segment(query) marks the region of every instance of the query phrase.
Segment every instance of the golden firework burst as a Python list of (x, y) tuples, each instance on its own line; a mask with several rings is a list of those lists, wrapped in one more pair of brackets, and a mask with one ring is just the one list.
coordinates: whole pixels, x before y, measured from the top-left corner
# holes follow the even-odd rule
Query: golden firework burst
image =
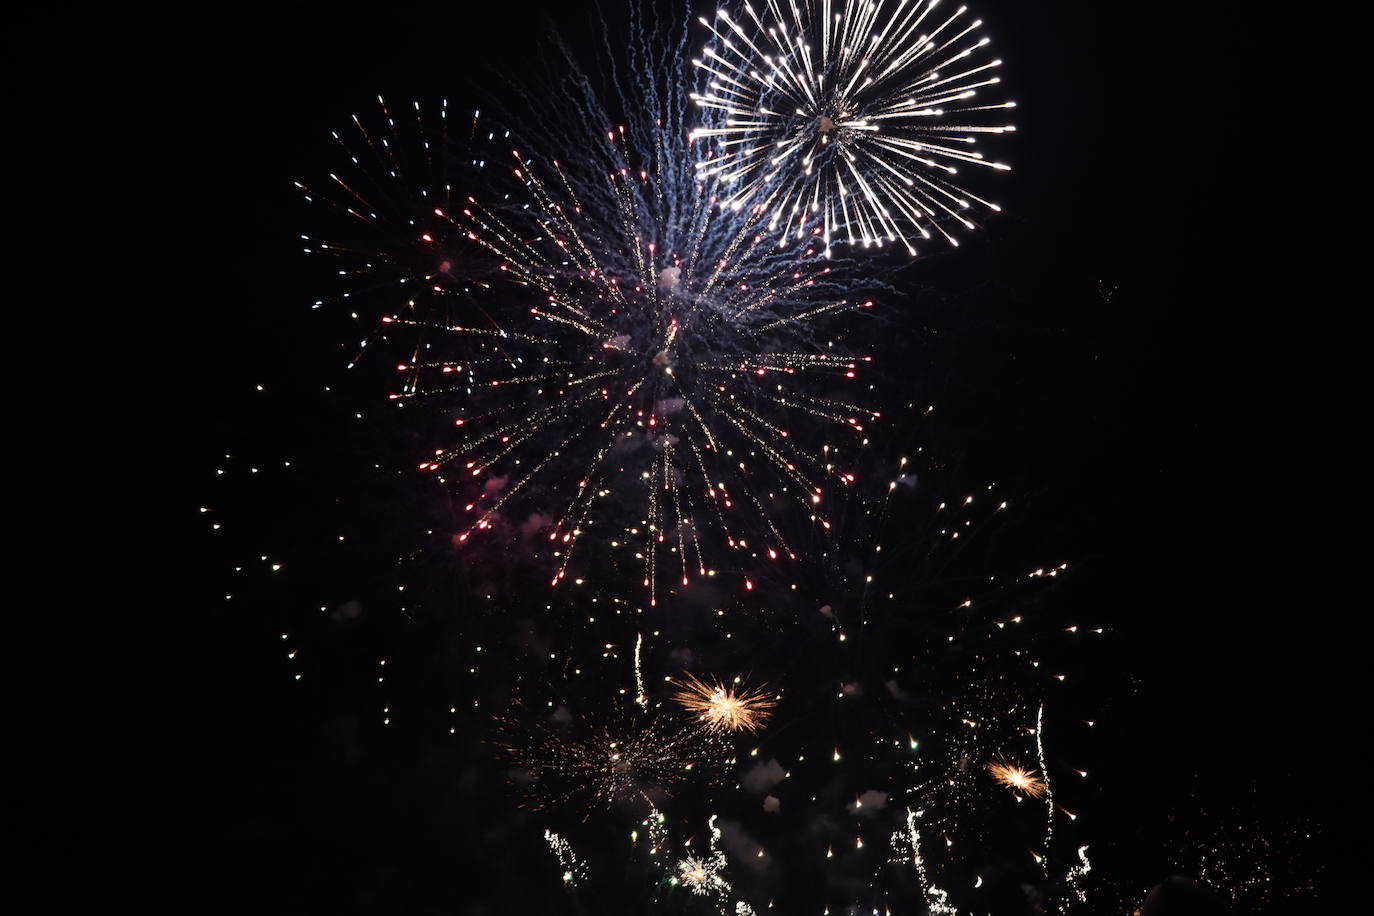
[(776, 702), (776, 698), (768, 693), (764, 687), (739, 687), (737, 677), (735, 687), (704, 681), (688, 673), (682, 680), (673, 682), (681, 689), (672, 696), (674, 700), (695, 714), (707, 729), (718, 731), (756, 731), (767, 721)]
[(997, 782), (1022, 795), (1038, 798), (1044, 795), (1047, 787), (1037, 770), (1025, 768), (1017, 764), (1002, 759), (998, 759), (988, 764), (988, 771)]

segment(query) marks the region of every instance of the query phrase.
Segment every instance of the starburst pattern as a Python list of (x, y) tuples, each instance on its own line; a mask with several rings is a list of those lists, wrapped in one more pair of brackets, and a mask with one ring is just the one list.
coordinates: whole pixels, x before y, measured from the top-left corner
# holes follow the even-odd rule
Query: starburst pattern
[(766, 723), (777, 700), (763, 687), (738, 687), (739, 679), (731, 686), (705, 681), (689, 674), (676, 684), (681, 688), (672, 698), (693, 714), (705, 728), (718, 731), (756, 731)]
[(1036, 798), (1044, 796), (1047, 790), (1046, 784), (1037, 770), (1029, 769), (1015, 763), (999, 759), (988, 764), (988, 771), (995, 781), (1021, 795)]
[(685, 587), (694, 576), (715, 576), (719, 546), (767, 561), (798, 556), (785, 514), (825, 534), (832, 491), (852, 485), (856, 475), (840, 463), (842, 452), (790, 429), (797, 420), (823, 424), (861, 447), (878, 412), (859, 406), (842, 392), (869, 358), (848, 354), (817, 334), (830, 318), (872, 305), (843, 292), (815, 248), (780, 258), (747, 224), (722, 230), (709, 188), (698, 183), (691, 203), (666, 214), (658, 207), (669, 179), (631, 165), (633, 155), (619, 131), (606, 135), (602, 153), (617, 165), (595, 183), (580, 183), (556, 161), (538, 163), (514, 152), (515, 206), (467, 202), (460, 209), (434, 210), (500, 264), (495, 303), (466, 321), (434, 329), (449, 336), (448, 344), (403, 370), (419, 377), (400, 397), (440, 404), (451, 412), (457, 439), (431, 453), (419, 466), (465, 488), (468, 520), (456, 537), (461, 544), (513, 513), (540, 518), (557, 567), (551, 584), (563, 583), (580, 542), (593, 533), (601, 545), (622, 550), (620, 565), (638, 570), (651, 605), (657, 604), (659, 576), (668, 573)]
[(707, 143), (698, 167), (702, 176), (719, 176), (732, 186), (725, 205), (764, 214), (770, 228), (804, 239), (817, 213), (826, 250), (833, 241), (863, 245), (899, 243), (916, 255), (915, 241), (938, 235), (957, 245), (945, 223), (975, 227), (967, 212), (976, 204), (995, 211), (999, 206), (963, 188), (957, 176), (964, 165), (1007, 170), (1007, 165), (987, 159), (975, 146), (979, 135), (1013, 132), (1012, 124), (985, 122), (1015, 106), (1012, 102), (982, 98), (999, 84), (1000, 59), (983, 59), (989, 41), (965, 5), (952, 10), (935, 0), (763, 0), (758, 9), (745, 2), (742, 17), (718, 9), (714, 20), (700, 19), (715, 37), (694, 63), (706, 76), (706, 85), (692, 97), (710, 115), (693, 134)]

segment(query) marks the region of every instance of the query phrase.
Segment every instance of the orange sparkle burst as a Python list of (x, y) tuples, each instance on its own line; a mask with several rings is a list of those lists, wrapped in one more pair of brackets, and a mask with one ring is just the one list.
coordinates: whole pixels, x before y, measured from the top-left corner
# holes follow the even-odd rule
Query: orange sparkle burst
[(988, 771), (998, 783), (1026, 796), (1038, 798), (1046, 793), (1046, 784), (1040, 777), (1037, 770), (1024, 768), (1019, 765), (999, 759), (988, 764)]
[(771, 711), (777, 700), (762, 687), (731, 687), (702, 680), (688, 673), (682, 680), (673, 682), (681, 689), (673, 695), (673, 699), (698, 717), (707, 729), (718, 731), (756, 731), (771, 717)]

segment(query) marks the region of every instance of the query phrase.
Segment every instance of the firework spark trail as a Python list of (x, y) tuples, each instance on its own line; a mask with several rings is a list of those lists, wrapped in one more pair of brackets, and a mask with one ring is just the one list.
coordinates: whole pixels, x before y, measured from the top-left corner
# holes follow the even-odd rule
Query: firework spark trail
[(833, 240), (866, 246), (899, 241), (914, 256), (914, 236), (929, 240), (935, 232), (952, 245), (959, 244), (942, 223), (954, 220), (971, 230), (975, 224), (963, 214), (975, 203), (995, 211), (1001, 208), (957, 185), (953, 179), (963, 164), (1006, 170), (1010, 167), (987, 159), (975, 148), (977, 135), (1013, 132), (1013, 125), (967, 123), (1014, 107), (1014, 102), (982, 102), (978, 93), (999, 83), (1000, 60), (973, 62), (991, 40), (977, 34), (982, 25), (961, 5), (948, 16), (935, 12), (940, 0), (766, 0), (758, 10), (746, 2), (744, 23), (719, 8), (714, 20), (699, 19), (715, 38), (694, 62), (705, 82), (692, 96), (704, 119), (692, 134), (707, 141), (698, 171), (733, 184), (725, 206), (766, 214), (770, 231), (783, 227), (778, 244), (806, 237), (809, 214), (820, 213), (822, 241), (828, 254)]
[(557, 858), (563, 870), (562, 880), (568, 885), (575, 885), (579, 879), (586, 877), (585, 863), (577, 857), (570, 843), (558, 834), (546, 828), (544, 832), (544, 838)]
[(666, 817), (655, 807), (651, 806), (648, 817), (642, 822), (648, 831), (649, 841), (649, 852), (651, 856), (655, 856), (668, 850), (669, 844), (669, 836), (666, 824)]
[(1051, 783), (1046, 763), (1043, 738), (1044, 720), (1043, 716), (1044, 706), (1042, 702), (1038, 708), (1035, 734), (1038, 759), (1043, 787), (1043, 793), (1046, 803), (1046, 814), (1045, 855), (1042, 862), (1047, 872), (1049, 867), (1049, 857), (1053, 834), (1053, 825), (1055, 808)]
[(641, 664), (642, 634), (637, 634), (634, 655), (634, 670), (636, 685), (636, 702), (642, 707), (647, 707), (648, 698), (645, 692)]
[[(927, 873), (924, 860), (920, 847), (921, 836), (916, 824), (918, 813), (908, 807), (906, 821), (906, 838), (911, 850), (911, 860), (916, 869), (923, 896), (926, 898), (929, 912), (935, 916), (957, 916), (957, 908), (949, 904), (947, 892), (930, 882)], [(894, 846), (898, 845), (902, 838), (900, 833), (894, 836)]]
[(1078, 848), (1077, 853), (1080, 863), (1069, 869), (1065, 876), (1066, 884), (1076, 896), (1079, 903), (1087, 903), (1087, 893), (1079, 886), (1079, 880), (1091, 871), (1091, 865), (1086, 854), (1088, 847), (1085, 845)]

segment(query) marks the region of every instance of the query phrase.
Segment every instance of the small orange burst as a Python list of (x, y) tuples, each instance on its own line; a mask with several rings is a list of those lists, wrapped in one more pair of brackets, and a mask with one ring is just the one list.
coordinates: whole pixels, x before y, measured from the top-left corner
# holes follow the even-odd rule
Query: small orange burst
[(1028, 797), (1042, 797), (1046, 791), (1046, 785), (1036, 770), (1028, 769), (1002, 759), (996, 759), (988, 765), (988, 771), (998, 783)]
[(707, 729), (719, 731), (756, 731), (769, 719), (776, 701), (763, 687), (734, 689), (717, 683), (705, 682), (688, 673), (682, 680), (673, 682), (681, 689), (672, 696), (674, 700), (696, 715)]

